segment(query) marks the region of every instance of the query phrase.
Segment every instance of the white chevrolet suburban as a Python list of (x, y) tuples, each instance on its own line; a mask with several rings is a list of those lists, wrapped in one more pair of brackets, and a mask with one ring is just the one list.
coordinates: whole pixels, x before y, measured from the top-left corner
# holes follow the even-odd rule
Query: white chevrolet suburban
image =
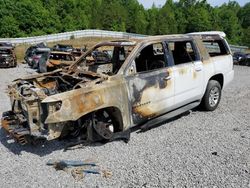
[(182, 35), (172, 35), (147, 37), (139, 41), (127, 41), (123, 40), (99, 43), (84, 54), (72, 65), (64, 69), (28, 77), (16, 80), (9, 88), (12, 110), (4, 113), (1, 126), (21, 143), (25, 144), (37, 138), (43, 138), (50, 140), (66, 135), (72, 135), (80, 140), (95, 141), (104, 140), (108, 141), (121, 136), (133, 127), (138, 126), (145, 130), (158, 123), (200, 105), (206, 110), (211, 111), (215, 110), (220, 102), (222, 89), (232, 81), (234, 75), (232, 54), (223, 32), (205, 32), (201, 33), (193, 33)]

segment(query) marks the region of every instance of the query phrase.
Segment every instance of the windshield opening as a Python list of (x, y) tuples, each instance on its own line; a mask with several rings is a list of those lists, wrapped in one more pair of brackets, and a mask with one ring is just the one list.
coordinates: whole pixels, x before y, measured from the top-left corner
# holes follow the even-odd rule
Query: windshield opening
[(110, 75), (114, 75), (118, 72), (125, 61), (126, 59), (134, 48), (135, 47), (131, 45), (125, 46), (127, 45), (120, 45), (114, 46), (106, 45), (108, 46), (103, 46), (96, 48), (88, 53), (87, 55), (78, 62), (77, 67), (78, 69), (82, 69), (87, 71), (91, 71), (97, 73), (102, 73)]

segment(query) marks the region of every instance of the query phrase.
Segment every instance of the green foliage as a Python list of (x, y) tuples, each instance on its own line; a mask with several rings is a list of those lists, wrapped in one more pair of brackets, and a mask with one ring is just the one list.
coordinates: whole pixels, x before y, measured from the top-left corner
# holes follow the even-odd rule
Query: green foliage
[(238, 16), (241, 22), (243, 28), (246, 28), (250, 26), (250, 3), (248, 3), (242, 8), (241, 9), (238, 14)]
[(172, 0), (167, 0), (166, 4), (160, 9), (158, 16), (157, 24), (158, 26), (158, 33), (161, 34), (166, 34), (177, 33), (177, 25), (175, 19), (176, 21), (174, 10), (175, 12), (175, 8), (173, 3)]
[(150, 35), (167, 34), (184, 33), (198, 31), (221, 30), (225, 32), (230, 42), (234, 44), (241, 44), (250, 46), (250, 2), (241, 8), (236, 1), (230, 1), (219, 7), (213, 7), (207, 3), (207, 0), (181, 0), (177, 1), (171, 0), (167, 0), (164, 6), (160, 7), (153, 5), (150, 9), (146, 9), (136, 0), (35, 0), (0, 0), (0, 37), (15, 37), (32, 36), (78, 30), (89, 29), (101, 29), (117, 31), (123, 31)]
[(229, 2), (228, 4), (224, 4), (220, 7), (218, 9), (218, 22), (223, 31), (226, 33), (228, 38), (231, 43), (235, 44), (239, 44), (241, 39), (241, 26), (238, 18), (237, 15), (240, 9), (240, 6), (235, 2)]
[(248, 28), (244, 29), (243, 28), (243, 32), (242, 43), (241, 44), (245, 45), (249, 47), (250, 47), (250, 25)]
[(18, 27), (18, 23), (16, 19), (12, 16), (6, 16), (4, 17), (0, 20), (0, 24), (1, 26), (5, 25), (5, 27), (0, 27), (0, 33), (2, 33), (2, 36), (5, 37), (11, 37), (17, 35), (15, 34), (20, 32), (20, 31)]

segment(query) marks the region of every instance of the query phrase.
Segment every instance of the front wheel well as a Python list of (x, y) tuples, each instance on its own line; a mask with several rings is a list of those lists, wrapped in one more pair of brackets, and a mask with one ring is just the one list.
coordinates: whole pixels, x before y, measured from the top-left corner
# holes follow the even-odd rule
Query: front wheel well
[(101, 111), (103, 110), (107, 112), (112, 120), (114, 128), (115, 128), (115, 132), (119, 132), (123, 130), (123, 121), (122, 114), (119, 108), (115, 107), (109, 107), (102, 109), (101, 109), (97, 111)]
[(62, 131), (61, 137), (64, 137), (70, 135), (74, 137), (79, 137), (86, 139), (87, 134), (88, 136), (87, 130), (89, 126), (89, 125), (93, 125), (94, 117), (98, 119), (98, 117), (100, 118), (104, 118), (104, 122), (106, 119), (103, 115), (106, 114), (108, 119), (109, 119), (112, 121), (113, 129), (114, 132), (122, 132), (123, 130), (123, 121), (122, 114), (119, 108), (115, 107), (107, 107), (105, 108), (99, 109), (95, 111), (89, 113), (83, 116), (77, 120), (76, 121), (68, 122), (69, 123), (68, 125), (70, 126), (64, 126), (63, 130)]
[(218, 81), (221, 86), (222, 89), (224, 84), (224, 79), (223, 74), (217, 74), (213, 76), (212, 76), (209, 81), (211, 80), (215, 80)]
[(123, 121), (122, 114), (119, 108), (115, 107), (104, 107), (106, 108), (102, 108), (95, 111), (93, 111), (83, 116), (75, 122), (79, 123), (80, 121), (80, 125), (84, 123), (83, 122), (90, 119), (94, 114), (98, 114), (104, 112), (106, 112), (112, 121), (112, 123), (114, 127), (114, 132), (118, 132), (123, 131)]

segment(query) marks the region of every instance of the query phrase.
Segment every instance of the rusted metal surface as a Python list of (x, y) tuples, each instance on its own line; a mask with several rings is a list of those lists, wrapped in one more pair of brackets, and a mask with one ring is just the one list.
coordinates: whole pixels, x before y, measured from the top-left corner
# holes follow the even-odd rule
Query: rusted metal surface
[[(206, 66), (212, 66), (209, 55), (202, 44), (201, 37), (185, 35), (172, 35), (170, 36), (162, 36), (148, 37), (141, 41), (127, 41), (123, 40), (99, 43), (81, 56), (75, 63), (68, 67), (53, 72), (36, 75), (16, 80), (9, 88), (9, 93), (12, 103), (12, 110), (18, 119), (22, 117), (24, 122), (22, 125), (27, 128), (28, 134), (34, 137), (43, 137), (49, 140), (55, 139), (65, 134), (69, 134), (89, 140), (95, 140), (95, 137), (108, 140), (112, 138), (112, 134), (122, 132), (134, 126), (161, 115), (178, 107), (175, 103), (178, 98), (174, 99), (175, 93), (183, 91), (189, 87), (175, 86), (190, 76), (189, 81), (194, 82), (194, 88), (204, 79), (195, 69), (203, 64)], [(158, 64), (155, 68), (151, 68), (146, 67), (147, 71), (141, 74), (136, 64), (144, 48), (154, 44), (161, 44), (166, 51), (168, 49), (164, 47), (167, 41), (194, 41), (201, 60), (198, 62), (190, 63), (190, 66), (180, 66), (172, 67), (173, 63), (171, 58), (172, 52), (168, 51), (163, 52), (157, 48), (154, 53), (158, 50), (159, 54), (155, 55), (163, 58), (162, 60), (156, 59), (152, 65)], [(96, 50), (103, 49), (107, 55), (110, 48), (114, 48), (110, 59), (97, 58), (93, 55)], [(1, 125), (9, 132), (8, 123), (4, 118)], [(203, 86), (199, 95), (194, 97), (201, 97)], [(210, 72), (206, 76), (208, 77), (214, 73)], [(180, 95), (180, 100), (184, 98)], [(175, 80), (172, 78), (179, 78)], [(14, 117), (9, 116), (10, 119)]]

